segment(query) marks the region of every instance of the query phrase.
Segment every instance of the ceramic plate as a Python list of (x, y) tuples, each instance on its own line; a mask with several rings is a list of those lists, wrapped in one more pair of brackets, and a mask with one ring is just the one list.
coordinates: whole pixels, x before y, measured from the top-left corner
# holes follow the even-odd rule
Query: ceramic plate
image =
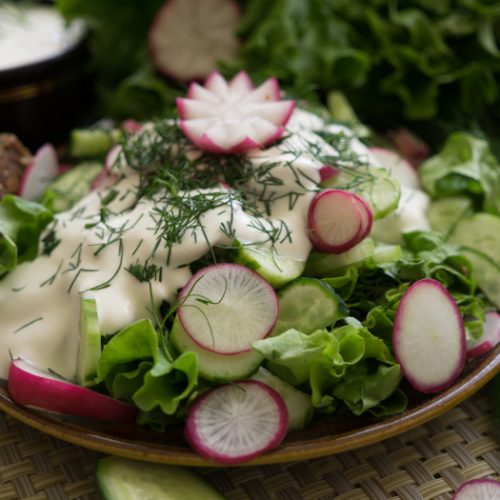
[[(391, 418), (381, 419), (354, 417), (347, 419), (331, 419), (319, 421), (304, 430), (290, 433), (278, 449), (243, 465), (267, 464), (309, 459), (358, 448), (393, 436), (418, 426), (449, 410), (476, 392), (500, 371), (500, 344), (495, 350), (479, 359), (469, 363), (461, 376), (454, 385), (437, 395), (425, 396), (412, 391), (409, 387), (404, 387), (410, 399), (408, 409), (402, 414)], [(109, 454), (154, 462), (194, 466), (214, 466), (218, 465), (196, 455), (183, 440), (181, 427), (172, 428), (161, 434), (133, 424), (102, 424), (72, 419), (63, 419), (19, 406), (10, 399), (6, 390), (6, 381), (0, 385), (0, 408), (18, 420), (43, 432), (74, 444)]]

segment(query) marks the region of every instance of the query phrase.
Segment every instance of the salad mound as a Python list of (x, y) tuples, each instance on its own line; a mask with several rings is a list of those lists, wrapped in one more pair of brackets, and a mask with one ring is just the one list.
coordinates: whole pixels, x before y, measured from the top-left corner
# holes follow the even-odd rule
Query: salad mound
[[(500, 273), (494, 240), (466, 242), (465, 232), (485, 235), (485, 224), (500, 224), (498, 214), (479, 213), (495, 207), (490, 182), (500, 183), (500, 171), (492, 172), (491, 159), (480, 140), (463, 135), (474, 162), (478, 147), (488, 161), (478, 161), (474, 198), (460, 192), (462, 215), (441, 205), (454, 202), (446, 186), (457, 186), (455, 172), (459, 172), (450, 147), (424, 164), (419, 171), (426, 193), (411, 166), (391, 152), (366, 147), (346, 126), (283, 99), (273, 79), (256, 88), (242, 72), (228, 84), (220, 75), (212, 75), (204, 87), (193, 83), (187, 99), (178, 101), (181, 120), (169, 119), (109, 132), (94, 130), (75, 132), (73, 151), (98, 150), (106, 160), (96, 172), (96, 163), (85, 163), (59, 175), (36, 203), (7, 194), (0, 202), (1, 257), (0, 262), (0, 375), (7, 379), (11, 359), (62, 394), (72, 383), (87, 387), (77, 394), (104, 393), (127, 404), (125, 413), (160, 432), (173, 423), (188, 420), (187, 439), (206, 456), (236, 464), (278, 445), (286, 431), (304, 427), (314, 418), (369, 414), (380, 418), (405, 411), (407, 382), (423, 392), (435, 392), (453, 384), (464, 366), (465, 349), (496, 345), (500, 301), (490, 273)], [(25, 375), (8, 380), (12, 398), (20, 393), (17, 380), (26, 380)], [(22, 404), (30, 404), (24, 390)], [(485, 314), (489, 318), (486, 341)]]

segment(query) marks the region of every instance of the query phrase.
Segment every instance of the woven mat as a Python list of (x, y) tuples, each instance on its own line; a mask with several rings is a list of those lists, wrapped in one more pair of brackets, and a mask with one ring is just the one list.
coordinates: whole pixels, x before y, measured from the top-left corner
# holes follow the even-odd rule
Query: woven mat
[[(487, 393), (481, 393), (443, 416), (418, 428), (371, 446), (325, 458), (289, 464), (227, 469), (212, 469), (200, 471), (229, 499), (327, 500), (381, 500), (389, 498), (399, 498), (405, 500), (430, 499), (447, 500), (465, 480), (487, 477), (500, 478), (500, 427), (491, 412), (491, 406)], [(28, 499), (33, 500), (97, 499), (97, 495), (93, 480), (95, 461), (101, 455), (46, 436), (0, 413), (0, 500)]]

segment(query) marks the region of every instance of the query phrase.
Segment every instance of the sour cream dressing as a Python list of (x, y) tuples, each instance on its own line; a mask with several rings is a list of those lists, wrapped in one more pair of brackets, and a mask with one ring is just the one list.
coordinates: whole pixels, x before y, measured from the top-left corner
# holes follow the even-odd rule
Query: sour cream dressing
[(68, 25), (54, 7), (38, 5), (30, 5), (20, 6), (9, 3), (0, 6), (0, 71), (10, 69), (45, 60), (61, 54), (76, 44), (82, 37), (85, 31), (85, 27), (82, 21), (76, 21)]
[[(174, 302), (178, 291), (192, 277), (188, 265), (208, 253), (211, 247), (229, 246), (234, 242), (222, 228), (231, 225), (235, 239), (245, 244), (269, 244), (267, 231), (261, 229), (286, 228), (288, 236), (275, 241), (274, 247), (278, 254), (304, 261), (312, 248), (307, 233), (307, 212), (319, 182), (321, 165), (305, 152), (290, 158), (290, 144), (286, 141), (279, 146), (253, 154), (252, 161), (256, 168), (271, 158), (273, 162), (273, 175), (282, 181), (272, 188), (251, 180), (244, 188), (254, 192), (265, 188), (270, 200), (268, 218), (257, 217), (245, 212), (231, 197), (229, 188), (191, 191), (190, 196), (217, 192), (222, 202), (202, 215), (199, 226), (186, 232), (179, 243), (170, 244), (163, 241), (158, 245), (159, 209), (175, 211), (162, 197), (137, 200), (135, 194), (139, 179), (138, 174), (130, 174), (107, 190), (92, 192), (69, 211), (57, 215), (54, 222), (46, 229), (45, 236), (51, 232), (60, 242), (50, 255), (43, 255), (43, 243), (40, 248), (40, 256), (33, 261), (21, 264), (0, 282), (0, 377), (7, 378), (9, 356), (20, 357), (41, 369), (50, 369), (71, 380), (75, 378), (80, 335), (79, 326), (81, 297), (96, 299), (100, 328), (103, 335), (113, 334), (134, 321), (151, 316), (151, 311), (156, 310), (162, 301)], [(157, 266), (161, 272), (149, 282), (142, 282), (127, 270), (139, 262)], [(109, 216), (103, 221), (101, 211), (110, 188), (118, 193), (105, 207)], [(296, 141), (294, 130), (289, 141)], [(325, 150), (330, 147), (323, 142)]]

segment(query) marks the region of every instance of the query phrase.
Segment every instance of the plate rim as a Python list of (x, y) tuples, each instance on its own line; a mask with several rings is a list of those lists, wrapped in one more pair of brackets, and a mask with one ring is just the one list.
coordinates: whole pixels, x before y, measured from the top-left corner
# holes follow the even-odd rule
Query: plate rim
[[(356, 429), (302, 441), (283, 442), (278, 448), (239, 466), (248, 466), (283, 463), (316, 458), (352, 450), (378, 442), (415, 428), (450, 410), (475, 393), (496, 375), (500, 373), (500, 345), (483, 357), (479, 364), (452, 386), (399, 415), (383, 419)], [(61, 421), (52, 415), (20, 406), (13, 402), (4, 388), (0, 388), (0, 409), (15, 419), (46, 434), (70, 443), (99, 452), (144, 461), (176, 465), (203, 467), (221, 467), (222, 465), (196, 455), (194, 451), (178, 446), (172, 446), (111, 436), (105, 433), (91, 430), (68, 421)]]

